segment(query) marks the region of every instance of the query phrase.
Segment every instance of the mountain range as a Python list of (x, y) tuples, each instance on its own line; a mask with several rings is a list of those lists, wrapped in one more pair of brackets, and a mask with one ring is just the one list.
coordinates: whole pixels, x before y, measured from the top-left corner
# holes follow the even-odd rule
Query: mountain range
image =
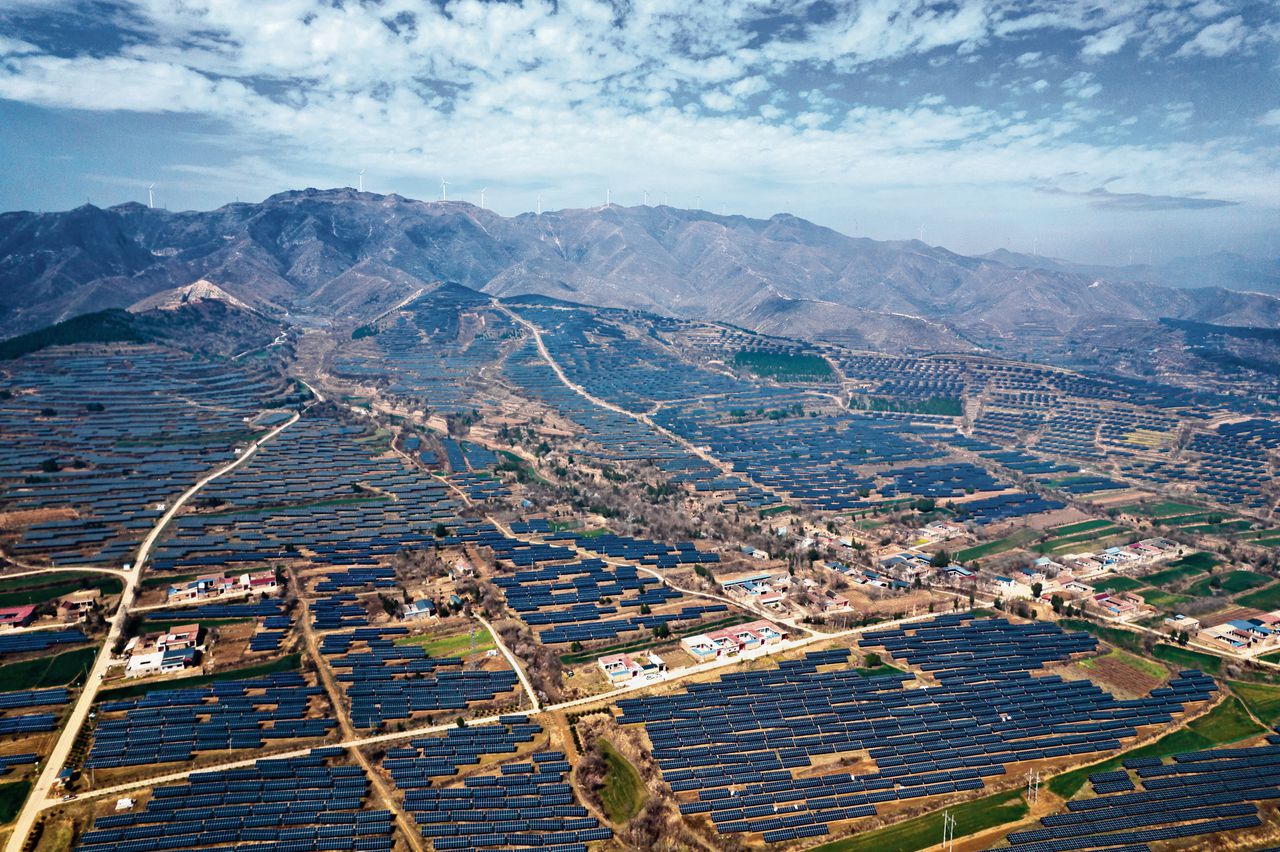
[[(505, 217), (464, 202), (428, 202), (345, 189), (285, 191), (256, 204), (235, 203), (207, 212), (171, 212), (131, 203), (105, 209), (86, 205), (64, 213), (0, 213), (0, 337), (20, 334), (83, 313), (137, 305), (156, 307), (200, 299), (228, 299), (269, 318), (300, 323), (362, 323), (444, 280), (498, 296), (536, 294), (593, 305), (640, 308), (668, 315), (725, 321), (758, 331), (891, 350), (961, 350), (1016, 340), (1025, 333), (1064, 335), (1089, 323), (1171, 318), (1234, 326), (1280, 328), (1280, 297), (1213, 286), (1174, 286), (1113, 270), (1002, 252), (983, 257), (964, 256), (917, 241), (888, 242), (851, 237), (785, 213), (763, 220), (666, 207), (601, 207)], [(1189, 271), (1180, 283), (1195, 283)]]

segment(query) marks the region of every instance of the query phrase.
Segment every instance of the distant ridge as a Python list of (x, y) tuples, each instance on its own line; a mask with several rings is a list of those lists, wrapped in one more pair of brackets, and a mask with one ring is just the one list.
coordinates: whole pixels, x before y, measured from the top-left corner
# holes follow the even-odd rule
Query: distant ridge
[(503, 299), (539, 297), (607, 307), (636, 308), (672, 316), (715, 320), (780, 336), (833, 340), (886, 351), (962, 351), (982, 347), (1016, 348), (1028, 334), (1064, 336), (1089, 322), (1153, 321), (1163, 316), (1230, 326), (1280, 328), (1280, 298), (1213, 288), (1178, 289), (1059, 268), (1032, 268), (1010, 252), (996, 259), (968, 257), (917, 241), (885, 242), (847, 236), (784, 213), (764, 220), (666, 207), (603, 207), (504, 217), (466, 202), (429, 202), (343, 189), (280, 192), (258, 204), (238, 203), (207, 212), (172, 212), (131, 204), (105, 209), (86, 206), (64, 213), (0, 213), (0, 336), (22, 333), (80, 314), (111, 308), (150, 309), (215, 299), (279, 322), (363, 324), (445, 280)]

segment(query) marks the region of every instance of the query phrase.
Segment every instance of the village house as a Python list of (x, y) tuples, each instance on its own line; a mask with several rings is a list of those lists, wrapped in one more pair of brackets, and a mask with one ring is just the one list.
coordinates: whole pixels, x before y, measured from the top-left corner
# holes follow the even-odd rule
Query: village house
[(1163, 620), (1163, 625), (1165, 629), (1171, 633), (1176, 633), (1185, 631), (1191, 636), (1195, 636), (1201, 630), (1201, 623), (1198, 619), (1188, 616), (1180, 614), (1174, 614), (1167, 617)]
[(697, 660), (702, 661), (718, 658), (723, 655), (732, 655), (747, 650), (780, 642), (786, 635), (783, 630), (765, 619), (745, 624), (684, 638), (680, 641), (682, 648)]
[(169, 604), (178, 604), (225, 597), (236, 597), (254, 594), (264, 596), (275, 595), (279, 590), (279, 585), (274, 571), (267, 571), (241, 574), (233, 577), (219, 574), (203, 575), (192, 580), (170, 586), (167, 595)]
[(26, 605), (0, 608), (0, 631), (12, 630), (28, 626), (34, 618), (35, 606), (31, 604)]
[(199, 658), (200, 627), (197, 623), (173, 628), (166, 633), (146, 634), (132, 638), (125, 648), (128, 659), (125, 672), (126, 677), (137, 677), (151, 674), (177, 672), (195, 666)]
[(1233, 648), (1269, 647), (1275, 645), (1280, 637), (1273, 620), (1270, 625), (1265, 617), (1236, 619), (1217, 626), (1206, 631), (1211, 637)]
[(403, 616), (404, 620), (416, 620), (424, 618), (434, 617), (437, 613), (436, 605), (429, 599), (424, 598), (415, 601), (405, 607)]
[(101, 591), (97, 589), (85, 589), (63, 596), (57, 600), (57, 610), (61, 620), (68, 623), (85, 621), (89, 615), (101, 606)]
[(598, 659), (598, 663), (607, 680), (611, 683), (622, 683), (643, 675), (656, 674), (667, 670), (666, 663), (657, 655), (652, 652), (648, 652), (644, 663), (637, 662), (630, 656), (626, 654), (607, 655)]

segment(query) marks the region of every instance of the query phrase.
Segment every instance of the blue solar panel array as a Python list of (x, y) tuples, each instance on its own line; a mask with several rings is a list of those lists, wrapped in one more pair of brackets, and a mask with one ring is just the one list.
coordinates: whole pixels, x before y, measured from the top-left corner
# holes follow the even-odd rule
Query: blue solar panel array
[(322, 850), (359, 850), (363, 852), (389, 852), (393, 847), (393, 820), (390, 810), (368, 810), (368, 780), (359, 766), (332, 765), (329, 760), (341, 753), (342, 749), (318, 749), (301, 758), (259, 760), (250, 768), (192, 774), (185, 784), (158, 787), (142, 811), (98, 817), (92, 829), (79, 838), (77, 848), (83, 852), (146, 852), (200, 848), (208, 852), (235, 852), (248, 849), (269, 849), (275, 852), (318, 852)]
[(66, 687), (55, 687), (53, 688), (0, 693), (0, 709), (66, 704), (70, 699), (70, 693)]
[(514, 754), (521, 744), (531, 743), (542, 730), (540, 725), (519, 714), (500, 717), (498, 724), (471, 726), (451, 729), (440, 736), (414, 738), (408, 745), (388, 750), (382, 764), (400, 789), (406, 792), (440, 783), (437, 779), (446, 779), (455, 775), (464, 767), (478, 764), (483, 755)]
[[(1104, 773), (1103, 784), (1117, 785), (1115, 790), (1097, 797), (1067, 802), (1067, 812), (1041, 818), (1040, 828), (1014, 832), (1008, 836), (1009, 847), (1020, 852), (1062, 852), (1124, 845), (1147, 850), (1148, 844), (1179, 839), (1215, 835), (1215, 844), (1230, 843), (1233, 832), (1262, 826), (1258, 803), (1280, 800), (1280, 736), (1271, 735), (1264, 747), (1217, 749), (1178, 754), (1167, 764), (1155, 758), (1127, 760), (1123, 771)], [(1142, 789), (1135, 787), (1135, 776)]]
[(374, 568), (406, 548), (433, 546), (436, 542), (433, 532), (438, 523), (452, 523), (461, 501), (445, 486), (393, 456), (373, 456), (367, 429), (311, 413), (261, 450), (248, 465), (210, 484), (203, 493), (206, 499), (219, 502), (219, 511), (182, 515), (173, 523), (153, 556), (154, 569), (181, 571), (217, 569), (295, 558), (305, 548), (313, 565), (342, 567), (331, 582), (364, 586), (387, 578), (363, 573), (358, 568)]
[(320, 716), (307, 717), (314, 698), (324, 695), (321, 687), (309, 685), (300, 673), (284, 672), (251, 679), (218, 682), (199, 688), (149, 691), (144, 698), (103, 702), (85, 767), (110, 768), (190, 760), (199, 752), (262, 748), (266, 741), (325, 737), (335, 726), (333, 719)]
[(158, 347), (114, 344), (109, 347), (54, 347), (5, 364), (0, 382), (25, 390), (0, 399), (0, 433), (6, 436), (5, 452), (0, 455), (0, 511), (58, 508), (74, 508), (76, 517), (51, 519), (30, 525), (7, 549), (25, 559), (47, 559), (54, 564), (116, 564), (129, 561), (137, 543), (161, 515), (157, 505), (182, 492), (204, 472), (233, 458), (232, 445), (260, 428), (245, 426), (267, 403), (287, 406), (296, 399), (278, 376), (249, 366), (201, 361), (186, 354)]
[(0, 735), (21, 735), (46, 732), (55, 730), (57, 726), (58, 716), (52, 713), (37, 713), (0, 717)]
[[(682, 593), (660, 585), (656, 577), (640, 574), (634, 566), (610, 566), (597, 558), (566, 563), (546, 563), (534, 568), (494, 577), (494, 583), (503, 590), (508, 604), (530, 627), (545, 628), (537, 636), (546, 645), (613, 638), (627, 632), (651, 629), (658, 624), (697, 620), (708, 614), (725, 612), (729, 608), (722, 604), (696, 604), (669, 611), (625, 618), (609, 618), (623, 610), (662, 606), (686, 598)], [(495, 553), (508, 555), (519, 551), (495, 548)], [(552, 555), (568, 556), (569, 552), (555, 547)], [(598, 604), (604, 599), (612, 600), (609, 605)]]
[(511, 716), (499, 724), (451, 731), (442, 737), (416, 739), (407, 747), (390, 751), (383, 764), (404, 794), (404, 805), (436, 850), (505, 849), (557, 849), (566, 852), (586, 852), (587, 844), (612, 838), (612, 830), (602, 826), (576, 799), (564, 776), (572, 769), (562, 752), (534, 751), (530, 762), (502, 764), (498, 774), (469, 775), (460, 787), (437, 787), (434, 780), (454, 776), (460, 767), (477, 763), (483, 754), (514, 753), (520, 744), (531, 742), (541, 728), (520, 716)]
[(4, 655), (31, 652), (40, 652), (59, 645), (88, 643), (89, 639), (80, 629), (68, 629), (64, 630), (41, 630), (11, 634), (0, 634), (0, 656)]
[(517, 689), (518, 677), (512, 669), (464, 671), (460, 658), (430, 658), (420, 645), (395, 645), (390, 637), (404, 630), (367, 628), (347, 634), (333, 634), (326, 636), (321, 648), (337, 678), (343, 685), (349, 700), (352, 724), (358, 728), (374, 728), (388, 721), (409, 718), (418, 713), (429, 713), (445, 710), (464, 710), (470, 703), (491, 700)]
[[(907, 685), (916, 678), (907, 672), (867, 678), (848, 666), (848, 650), (816, 652), (768, 671), (734, 672), (713, 683), (692, 685), (682, 694), (619, 700), (622, 724), (643, 723), (664, 778), (675, 792), (695, 796), (680, 805), (683, 813), (706, 813), (722, 833), (759, 832), (770, 842), (826, 834), (832, 823), (872, 815), (878, 803), (982, 788), (986, 777), (1004, 774), (1009, 764), (1029, 760), (1112, 751), (1144, 725), (1167, 722), (1189, 702), (1207, 700), (1215, 688), (1211, 678), (1191, 670), (1142, 699), (1122, 702), (1087, 681), (1071, 681), (1037, 672), (1044, 665), (1096, 647), (1092, 636), (1064, 632), (1048, 624), (1015, 625), (1001, 619), (974, 620), (963, 614), (867, 635), (863, 645), (885, 649), (928, 672), (938, 685)], [(864, 751), (875, 761), (874, 769), (796, 777), (793, 770), (811, 766), (818, 756)]]
[(6, 775), (13, 770), (14, 767), (26, 765), (33, 765), (39, 761), (39, 755), (32, 753), (27, 753), (23, 754), (19, 754), (0, 756), (0, 776)]

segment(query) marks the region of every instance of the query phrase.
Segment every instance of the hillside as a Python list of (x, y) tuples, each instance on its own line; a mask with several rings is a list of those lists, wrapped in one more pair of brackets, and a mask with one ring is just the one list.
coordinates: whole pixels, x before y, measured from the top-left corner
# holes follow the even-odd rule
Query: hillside
[(451, 280), (496, 296), (536, 294), (598, 305), (642, 308), (676, 316), (719, 319), (770, 333), (841, 341), (881, 349), (961, 349), (1018, 339), (1022, 329), (1060, 335), (1092, 320), (1177, 318), (1233, 326), (1280, 327), (1280, 298), (1209, 288), (1172, 289), (1140, 281), (1113, 281), (1069, 270), (1033, 268), (997, 259), (966, 257), (916, 241), (885, 242), (849, 237), (787, 214), (761, 220), (665, 207), (607, 207), (505, 217), (463, 202), (426, 202), (343, 189), (282, 192), (258, 204), (233, 204), (208, 212), (167, 212), (132, 204), (106, 209), (85, 206), (65, 213), (0, 215), (0, 335), (15, 335), (87, 312), (134, 305), (158, 306), (183, 296), (151, 297), (204, 280), (220, 294), (268, 317), (360, 323), (378, 315), (417, 291)]

